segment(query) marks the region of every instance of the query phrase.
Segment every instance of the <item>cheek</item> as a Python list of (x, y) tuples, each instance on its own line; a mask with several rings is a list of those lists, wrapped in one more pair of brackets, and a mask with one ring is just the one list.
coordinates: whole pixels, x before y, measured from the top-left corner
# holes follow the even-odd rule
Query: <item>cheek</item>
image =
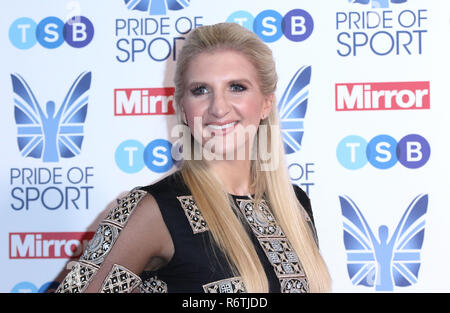
[(184, 102), (183, 108), (188, 126), (191, 133), (198, 142), (202, 139), (202, 130), (203, 126), (202, 123), (205, 112), (206, 111), (205, 106), (200, 103), (187, 101), (188, 102)]
[(183, 107), (188, 124), (189, 126), (193, 123), (195, 118), (200, 118), (204, 116), (206, 110), (205, 106), (200, 103), (188, 102), (186, 102)]
[(251, 99), (239, 108), (241, 114), (245, 119), (245, 124), (251, 124), (258, 125), (260, 122), (260, 117), (262, 113), (262, 101), (258, 99)]

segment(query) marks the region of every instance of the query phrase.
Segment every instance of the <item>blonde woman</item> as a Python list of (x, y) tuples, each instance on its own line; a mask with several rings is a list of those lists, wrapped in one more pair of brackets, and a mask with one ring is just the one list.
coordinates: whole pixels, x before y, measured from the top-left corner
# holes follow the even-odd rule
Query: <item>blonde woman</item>
[(329, 292), (330, 280), (327, 267), (318, 249), (309, 198), (300, 188), (290, 183), (284, 159), (274, 94), (277, 81), (275, 66), (271, 51), (255, 34), (236, 24), (222, 23), (196, 28), (188, 37), (178, 58), (175, 79), (175, 99), (179, 121), (189, 131), (182, 144), (183, 162), (180, 170), (151, 185), (134, 189), (125, 197), (118, 200), (118, 204), (100, 224), (95, 235), (81, 257), (60, 285), (57, 292), (230, 292)]

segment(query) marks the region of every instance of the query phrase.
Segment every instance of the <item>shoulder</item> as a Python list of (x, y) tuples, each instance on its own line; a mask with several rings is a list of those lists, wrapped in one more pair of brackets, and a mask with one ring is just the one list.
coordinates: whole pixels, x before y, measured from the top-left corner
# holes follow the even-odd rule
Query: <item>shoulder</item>
[(310, 198), (309, 197), (304, 190), (299, 187), (298, 185), (294, 184), (292, 184), (294, 191), (298, 200), (305, 210), (313, 223), (314, 223), (313, 215)]
[(140, 250), (144, 257), (151, 261), (152, 259), (157, 258), (164, 260), (169, 260), (171, 253), (171, 239), (157, 202), (152, 194), (144, 190), (140, 187), (136, 187), (130, 191), (124, 196), (117, 199), (117, 205), (111, 209), (108, 215), (103, 222), (119, 227), (120, 235), (122, 239), (119, 243), (128, 247), (120, 249), (129, 251), (131, 247)]
[[(141, 189), (141, 187), (136, 187), (116, 199), (116, 205), (111, 208), (104, 221), (108, 221), (115, 225), (120, 225), (123, 230), (127, 226), (128, 230), (134, 229), (140, 231), (140, 228), (145, 226), (145, 225), (158, 223), (161, 221), (159, 212), (159, 208), (157, 203), (152, 195), (146, 191)], [(142, 227), (136, 227), (137, 225)]]
[[(185, 219), (185, 212), (182, 208), (180, 197), (183, 196), (190, 196), (191, 192), (184, 182), (183, 178), (180, 171), (177, 171), (169, 175), (159, 179), (159, 180), (148, 185), (138, 188), (146, 193), (147, 202), (149, 202), (150, 209), (157, 207), (159, 213), (162, 217), (170, 232), (178, 231), (176, 228), (179, 223), (184, 223)], [(147, 205), (143, 204), (146, 208)]]

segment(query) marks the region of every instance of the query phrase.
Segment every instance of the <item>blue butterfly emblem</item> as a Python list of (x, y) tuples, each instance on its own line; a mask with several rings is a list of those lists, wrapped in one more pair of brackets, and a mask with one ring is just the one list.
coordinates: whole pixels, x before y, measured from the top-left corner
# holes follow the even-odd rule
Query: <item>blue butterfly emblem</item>
[(190, 0), (124, 0), (126, 5), (129, 10), (135, 10), (147, 12), (151, 15), (167, 15), (167, 9), (172, 10), (180, 10), (185, 8), (190, 5)]
[(299, 69), (292, 78), (284, 92), (278, 105), (278, 110), (280, 117), (280, 123), (285, 152), (286, 154), (290, 154), (299, 151), (301, 147), (301, 143), (304, 131), (304, 127), (303, 123), (307, 107), (309, 91), (309, 86), (311, 75), (311, 66), (304, 66)]
[(404, 213), (390, 239), (388, 227), (383, 225), (378, 228), (378, 239), (373, 233), (366, 220), (356, 205), (349, 197), (343, 196), (339, 197), (344, 223), (344, 243), (347, 254), (347, 264), (348, 274), (352, 284), (370, 287), (375, 287), (375, 291), (393, 291), (394, 286), (405, 287), (417, 283), (420, 266), (420, 254), (424, 238), (425, 224), (424, 216), (427, 211), (428, 201), (428, 195), (419, 195), (413, 200)]
[(356, 3), (366, 5), (370, 3), (372, 8), (389, 8), (389, 3), (393, 3), (397, 4), (406, 2), (408, 0), (348, 0), (348, 2), (352, 3)]
[(86, 117), (88, 104), (88, 93), (91, 81), (91, 72), (84, 72), (76, 78), (59, 109), (55, 113), (56, 107), (54, 101), (48, 101), (44, 111), (26, 81), (18, 74), (11, 74), (12, 83), (14, 95), (14, 115), (18, 132), (17, 141), (22, 157), (42, 158), (43, 162), (58, 162), (60, 157), (65, 158), (70, 158), (80, 154), (83, 137), (83, 126)]

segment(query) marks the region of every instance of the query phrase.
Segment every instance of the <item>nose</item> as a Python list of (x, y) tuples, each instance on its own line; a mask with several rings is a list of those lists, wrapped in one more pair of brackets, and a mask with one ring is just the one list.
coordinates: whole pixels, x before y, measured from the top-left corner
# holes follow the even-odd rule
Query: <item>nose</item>
[(230, 112), (231, 108), (231, 106), (229, 102), (226, 98), (224, 94), (224, 93), (219, 92), (215, 92), (213, 97), (208, 110), (210, 114), (217, 118), (220, 118), (225, 116)]

